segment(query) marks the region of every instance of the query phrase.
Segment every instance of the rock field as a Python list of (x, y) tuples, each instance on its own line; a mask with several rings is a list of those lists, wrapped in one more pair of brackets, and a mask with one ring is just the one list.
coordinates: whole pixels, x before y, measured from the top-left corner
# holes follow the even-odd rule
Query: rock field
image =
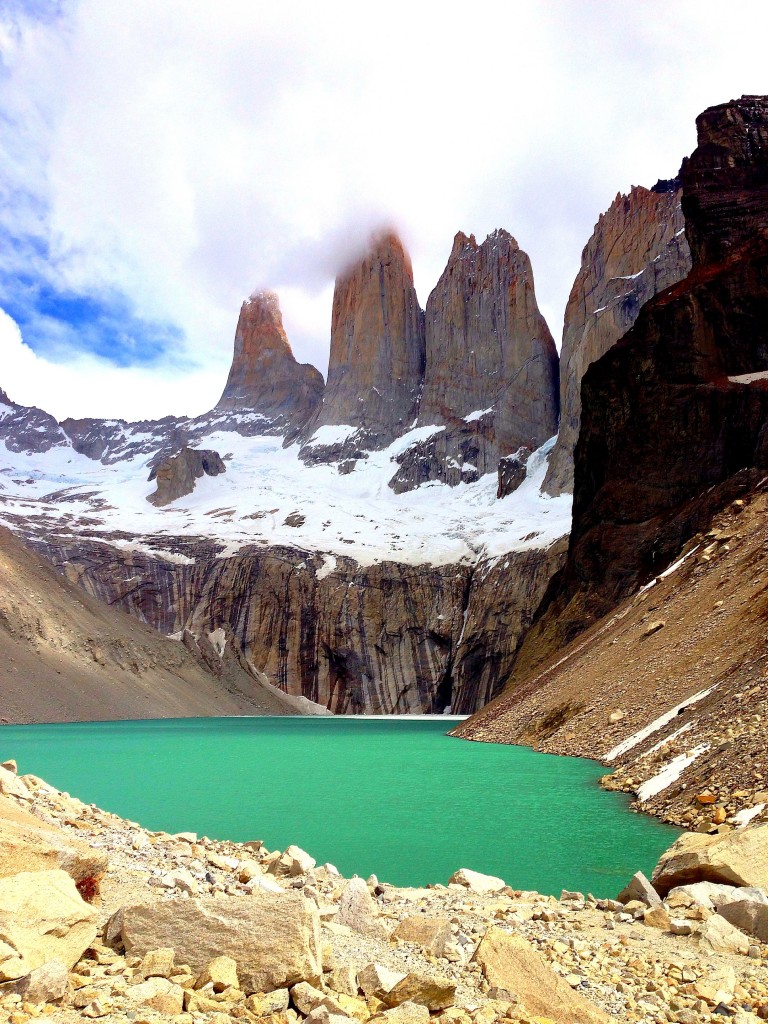
[(375, 878), (344, 880), (331, 864), (319, 865), (299, 847), (269, 852), (260, 841), (239, 844), (186, 834), (155, 833), (60, 792), (33, 776), (18, 777), (10, 760), (0, 770), (0, 1020), (20, 1024), (41, 1016), (58, 1023), (87, 1019), (184, 1024), (301, 1024), (343, 1024), (347, 1020), (388, 1024), (468, 1024), (635, 1021), (691, 1024), (725, 1017), (742, 1024), (768, 1018), (768, 827), (751, 827), (720, 837), (686, 833), (663, 857), (654, 876), (658, 889), (638, 873), (616, 900), (597, 900), (588, 894), (564, 891), (560, 899), (515, 889), (504, 881), (460, 868), (449, 882), (422, 889), (397, 888)]

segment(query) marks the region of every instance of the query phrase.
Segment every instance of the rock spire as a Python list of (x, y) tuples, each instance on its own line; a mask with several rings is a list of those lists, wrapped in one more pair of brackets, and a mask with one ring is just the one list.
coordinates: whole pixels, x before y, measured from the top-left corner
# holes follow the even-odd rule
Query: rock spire
[(313, 366), (296, 361), (284, 330), (278, 297), (271, 291), (255, 292), (242, 306), (235, 335), (233, 362), (225, 388), (216, 408), (220, 411), (254, 411), (285, 426), (299, 426), (311, 415), (321, 398), (324, 387), (322, 375)]
[[(302, 433), (303, 439), (311, 441), (321, 427), (348, 427), (347, 438), (354, 434), (354, 447), (372, 449), (384, 447), (410, 427), (416, 416), (425, 358), (424, 315), (418, 304), (410, 259), (397, 235), (390, 230), (374, 236), (367, 253), (337, 278), (334, 292), (328, 381), (322, 405)], [(307, 446), (304, 455), (315, 458), (324, 444), (323, 438), (341, 437), (343, 431), (327, 431), (317, 435), (317, 442)], [(338, 443), (327, 446), (331, 458), (339, 447)]]

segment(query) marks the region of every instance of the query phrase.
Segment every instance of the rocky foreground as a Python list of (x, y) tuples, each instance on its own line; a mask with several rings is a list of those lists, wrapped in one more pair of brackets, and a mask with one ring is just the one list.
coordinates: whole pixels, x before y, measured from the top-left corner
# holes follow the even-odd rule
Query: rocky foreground
[(560, 899), (514, 889), (502, 880), (461, 869), (448, 882), (421, 889), (397, 888), (372, 878), (344, 880), (330, 863), (320, 866), (297, 846), (269, 853), (260, 841), (239, 844), (186, 834), (154, 833), (60, 792), (33, 776), (17, 777), (14, 762), (5, 762), (0, 782), (0, 1020), (23, 1024), (35, 1016), (63, 1022), (93, 1019), (183, 1024), (301, 1024), (344, 1024), (351, 1021), (402, 1024), (489, 1024), (518, 1022), (599, 1024), (610, 1019), (688, 1024), (725, 1017), (746, 1024), (768, 1016), (768, 827), (749, 828), (721, 837), (686, 834), (662, 858), (651, 883), (638, 873), (615, 901), (564, 891)]

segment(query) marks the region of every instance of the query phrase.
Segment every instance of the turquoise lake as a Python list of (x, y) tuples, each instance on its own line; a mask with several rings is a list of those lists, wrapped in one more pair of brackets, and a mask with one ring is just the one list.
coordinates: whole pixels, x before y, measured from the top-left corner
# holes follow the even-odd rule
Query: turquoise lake
[(31, 772), (75, 796), (156, 830), (185, 831), (240, 841), (262, 839), (270, 850), (297, 843), (320, 862), (331, 861), (347, 876), (376, 874), (381, 880), (404, 886), (446, 881), (459, 866), (501, 876), (513, 887), (558, 894), (563, 887), (613, 897), (637, 869), (649, 874), (661, 852), (673, 842), (679, 831), (629, 810), (627, 797), (601, 790), (597, 782), (606, 769), (593, 761), (540, 754), (524, 747), (466, 742), (445, 736), (451, 721), (430, 719), (390, 720), (297, 717), (160, 720), (136, 722), (3, 726), (1, 756), (17, 758), (20, 773)]

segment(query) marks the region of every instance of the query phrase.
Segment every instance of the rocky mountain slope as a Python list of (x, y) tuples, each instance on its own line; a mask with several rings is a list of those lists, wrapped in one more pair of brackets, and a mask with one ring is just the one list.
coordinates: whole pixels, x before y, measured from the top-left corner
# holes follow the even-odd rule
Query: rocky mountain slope
[(184, 833), (151, 832), (61, 792), (32, 775), (17, 776), (8, 761), (0, 771), (0, 832), (3, 836), (0, 884), (5, 939), (0, 955), (0, 1005), (12, 1024), (24, 1024), (38, 1016), (65, 1024), (95, 1019), (212, 1024), (348, 1024), (502, 1024), (608, 1024), (609, 1020), (698, 1024), (725, 1016), (740, 1024), (754, 1024), (768, 1013), (768, 990), (765, 986), (768, 828), (750, 828), (719, 840), (686, 835), (662, 856), (651, 883), (638, 873), (616, 900), (563, 891), (560, 899), (514, 888), (505, 881), (462, 868), (446, 881), (421, 889), (397, 888), (373, 877), (344, 879), (331, 864), (320, 865), (298, 846), (269, 852), (258, 839), (242, 845)]
[(581, 415), (581, 381), (589, 365), (606, 353), (630, 329), (646, 301), (689, 274), (691, 263), (682, 210), (680, 181), (661, 181), (651, 189), (634, 186), (627, 195), (619, 194), (606, 212), (601, 215), (583, 252), (581, 266), (570, 294), (565, 314), (561, 356), (560, 397), (561, 417), (557, 443), (551, 457), (543, 488), (551, 495), (573, 491), (573, 453), (578, 438)]
[(645, 305), (630, 333), (589, 369), (584, 377), (582, 427), (577, 447), (573, 528), (565, 570), (550, 588), (541, 613), (521, 647), (507, 694), (460, 730), (467, 737), (514, 740), (528, 736), (549, 748), (600, 756), (622, 769), (616, 783), (637, 793), (642, 805), (667, 817), (709, 829), (723, 829), (740, 814), (764, 815), (768, 801), (763, 720), (766, 713), (763, 664), (768, 382), (768, 99), (744, 97), (706, 111), (698, 120), (699, 146), (682, 168), (683, 204), (693, 260), (690, 276)]
[(0, 687), (3, 696), (1, 713), (3, 722), (108, 720), (126, 718), (307, 713), (313, 710), (308, 702), (292, 700), (255, 673), (243, 658), (231, 633), (185, 633), (181, 643), (167, 639), (132, 617), (84, 593), (82, 589), (60, 577), (44, 559), (30, 551), (8, 530), (0, 527)]

